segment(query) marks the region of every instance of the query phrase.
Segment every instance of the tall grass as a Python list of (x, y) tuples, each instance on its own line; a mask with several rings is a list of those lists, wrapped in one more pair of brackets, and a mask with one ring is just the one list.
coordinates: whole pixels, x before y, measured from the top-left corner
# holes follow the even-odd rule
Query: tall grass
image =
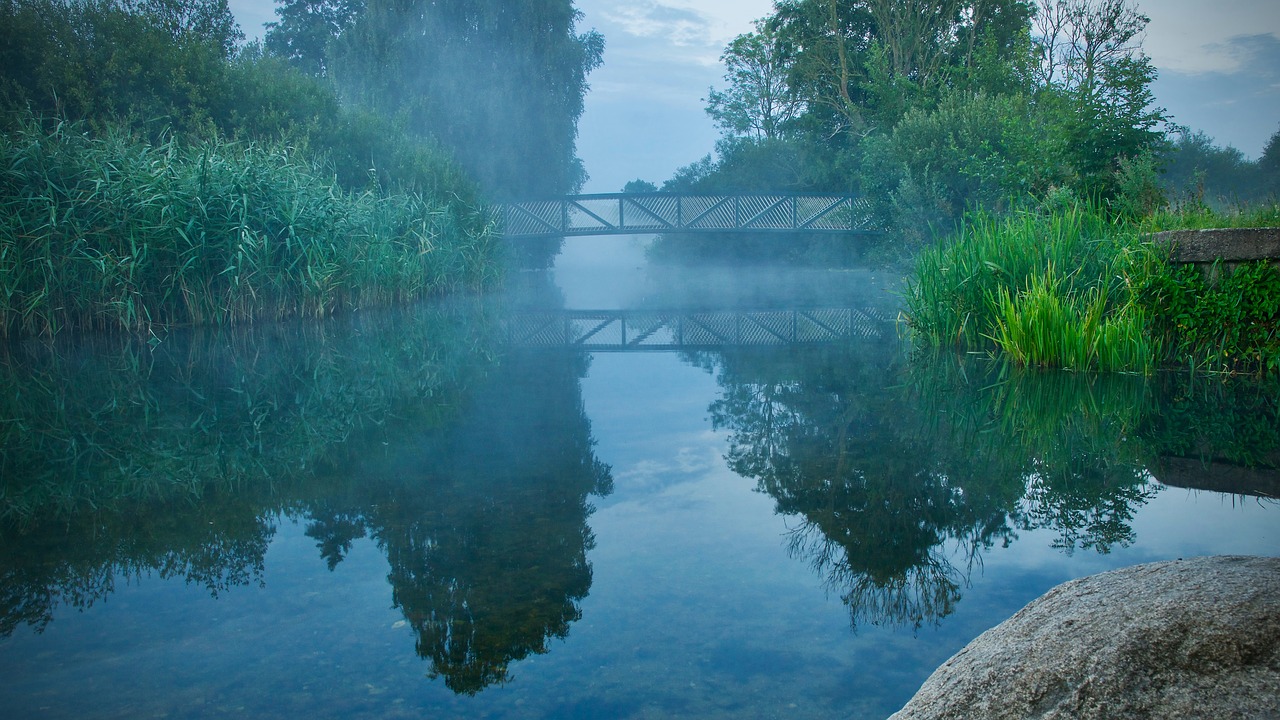
[(158, 325), (228, 324), (293, 316), (318, 317), (366, 306), (394, 304), (460, 287), (480, 285), (492, 279), (497, 238), (483, 210), (449, 197), (374, 191), (351, 193), (341, 190), (329, 175), (285, 147), (209, 143), (188, 147), (171, 140), (151, 146), (118, 132), (94, 138), (65, 123), (45, 132), (32, 123), (0, 139), (0, 334), (54, 334), (69, 327), (147, 331)]
[(1151, 373), (1158, 365), (1229, 374), (1280, 374), (1280, 267), (1262, 261), (1206, 273), (1194, 266), (1169, 262), (1168, 250), (1144, 238), (1151, 230), (1168, 227), (1251, 226), (1280, 224), (1276, 207), (1263, 207), (1231, 218), (1192, 207), (1181, 217), (1158, 213), (1136, 220), (1110, 219), (1102, 208), (1074, 205), (1049, 213), (1025, 213), (1001, 219), (978, 215), (947, 243), (920, 254), (906, 297), (909, 325), (918, 340), (930, 345), (999, 351), (1020, 364), (1075, 369)]
[(1151, 371), (1160, 348), (1144, 334), (1144, 317), (1124, 268), (1152, 261), (1137, 241), (1137, 232), (1128, 224), (1107, 219), (1101, 211), (1077, 206), (1054, 214), (1022, 213), (1003, 218), (986, 215), (973, 216), (948, 243), (920, 254), (905, 296), (909, 323), (917, 338), (931, 344), (974, 348), (994, 346), (1022, 364), (1080, 369)]
[(1228, 211), (1217, 211), (1202, 202), (1189, 202), (1176, 207), (1165, 207), (1144, 219), (1143, 226), (1153, 232), (1167, 230), (1195, 230), (1215, 228), (1245, 228), (1280, 227), (1280, 202), (1270, 202), (1234, 208)]

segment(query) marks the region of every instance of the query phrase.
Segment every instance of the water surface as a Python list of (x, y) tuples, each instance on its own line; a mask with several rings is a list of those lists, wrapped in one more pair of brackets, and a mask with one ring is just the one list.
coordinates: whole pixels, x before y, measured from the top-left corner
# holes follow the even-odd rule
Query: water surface
[(721, 318), (745, 310), (747, 323), (836, 308), (858, 308), (889, 322), (894, 317), (893, 280), (871, 271), (646, 270), (641, 239), (572, 240), (554, 271), (513, 275), (507, 297), (458, 299), (401, 312), (215, 334), (176, 333), (157, 345), (104, 338), (22, 343), (3, 352), (0, 567), (0, 702), (18, 717), (696, 717), (879, 718), (899, 708), (934, 668), (971, 639), (1063, 580), (1142, 562), (1216, 553), (1280, 554), (1276, 468), (1280, 464), (1276, 385), (1188, 378), (1022, 373), (973, 357), (909, 357), (892, 322), (842, 338), (790, 343), (763, 330), (741, 344), (584, 353), (563, 342), (513, 342), (530, 311), (627, 310)]

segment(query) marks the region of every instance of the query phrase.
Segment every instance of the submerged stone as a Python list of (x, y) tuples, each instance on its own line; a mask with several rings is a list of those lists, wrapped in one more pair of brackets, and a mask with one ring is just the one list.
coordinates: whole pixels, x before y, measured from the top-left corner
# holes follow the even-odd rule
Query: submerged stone
[(1280, 558), (1219, 556), (1145, 564), (1095, 575), (1059, 585), (998, 626), (981, 635), (935, 671), (908, 704), (890, 720), (961, 718), (1280, 718)]

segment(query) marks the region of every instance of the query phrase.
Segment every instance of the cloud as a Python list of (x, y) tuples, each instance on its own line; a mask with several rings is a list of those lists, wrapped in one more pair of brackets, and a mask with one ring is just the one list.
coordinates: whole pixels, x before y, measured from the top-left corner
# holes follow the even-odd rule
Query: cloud
[(1212, 4), (1201, 0), (1159, 0), (1139, 3), (1139, 10), (1150, 17), (1144, 47), (1157, 66), (1163, 69), (1184, 73), (1234, 72), (1245, 68), (1242, 57), (1232, 52), (1231, 39), (1260, 32), (1273, 35), (1280, 30), (1280, 5), (1274, 0), (1216, 0)]
[(602, 28), (609, 37), (609, 29), (618, 30), (634, 38), (647, 38), (657, 40), (667, 47), (694, 47), (714, 50), (712, 62), (716, 61), (721, 49), (737, 35), (751, 31), (751, 22), (772, 12), (772, 0), (636, 0), (632, 2), (620, 2), (616, 0), (581, 0), (576, 4), (585, 14), (589, 23), (604, 24), (613, 28)]
[(1206, 132), (1220, 144), (1230, 144), (1251, 157), (1257, 157), (1280, 121), (1280, 38), (1272, 34), (1239, 35), (1214, 44), (1214, 52), (1232, 60), (1229, 70), (1200, 71), (1192, 72), (1163, 68), (1153, 87), (1158, 103), (1167, 108), (1175, 122)]
[(651, 1), (645, 1), (605, 8), (598, 10), (598, 17), (614, 25), (631, 36), (642, 38), (657, 38), (678, 47), (706, 46), (711, 35), (710, 21), (696, 11), (668, 6)]
[(1215, 43), (1209, 46), (1213, 51), (1233, 60), (1234, 66), (1229, 72), (1233, 74), (1252, 76), (1270, 82), (1280, 78), (1280, 37), (1274, 34), (1236, 35), (1225, 42)]

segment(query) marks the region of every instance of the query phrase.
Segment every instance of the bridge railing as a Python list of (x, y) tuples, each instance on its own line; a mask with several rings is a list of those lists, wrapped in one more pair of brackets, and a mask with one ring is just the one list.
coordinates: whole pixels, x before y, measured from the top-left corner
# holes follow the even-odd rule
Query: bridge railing
[(835, 343), (853, 340), (890, 337), (894, 331), (893, 321), (876, 309), (839, 307), (833, 308), (716, 311), (572, 310), (516, 313), (507, 319), (507, 341), (513, 347), (558, 348), (598, 352), (634, 352), (721, 348), (728, 347)]
[(506, 236), (510, 238), (527, 237), (706, 232), (783, 232), (862, 233), (876, 232), (869, 203), (865, 199), (847, 195), (736, 194), (732, 195), (693, 195), (670, 193), (631, 194), (620, 193), (572, 196), (550, 200), (511, 203), (499, 206)]

